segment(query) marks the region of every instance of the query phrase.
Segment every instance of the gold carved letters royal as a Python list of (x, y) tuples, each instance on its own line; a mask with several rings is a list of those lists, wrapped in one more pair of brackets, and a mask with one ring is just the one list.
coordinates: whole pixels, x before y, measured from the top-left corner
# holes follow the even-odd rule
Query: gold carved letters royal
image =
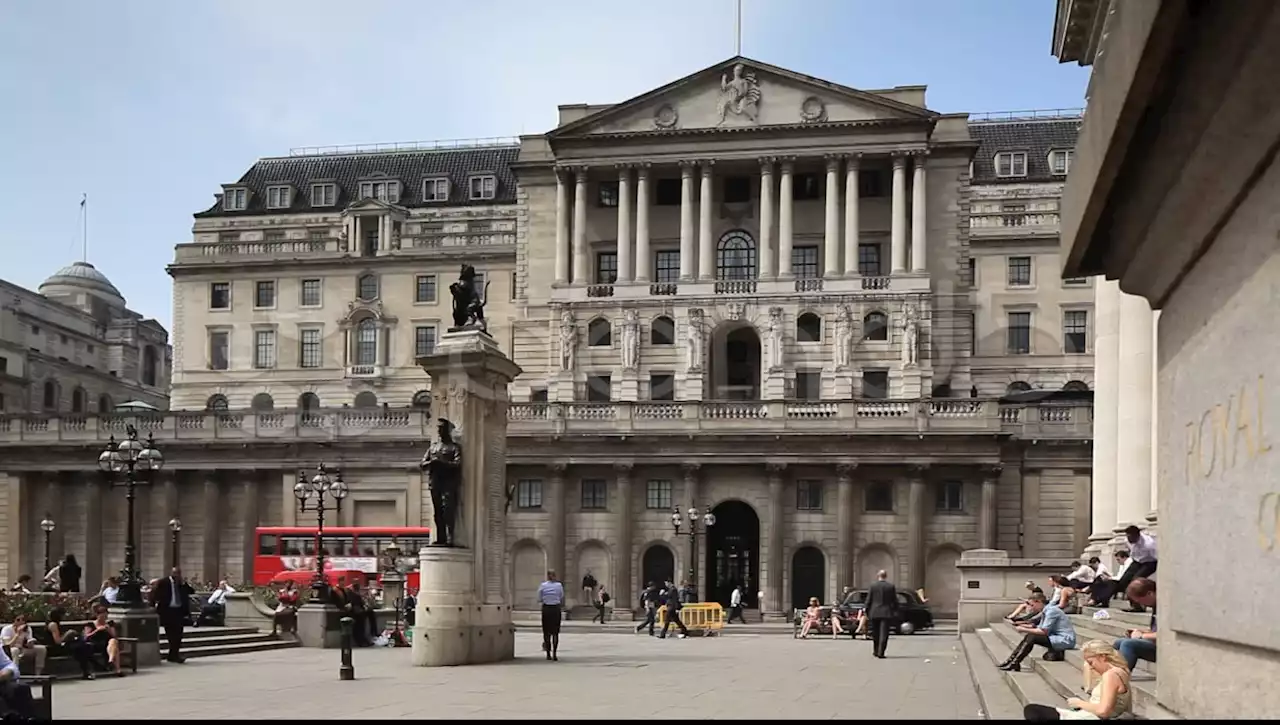
[[(1264, 423), (1266, 416), (1266, 389), (1264, 375), (1259, 375), (1254, 384), (1243, 384), (1238, 392), (1228, 395), (1225, 401), (1205, 410), (1194, 420), (1186, 424), (1186, 480), (1190, 484), (1199, 479), (1207, 479), (1224, 474), (1242, 463), (1249, 463), (1272, 450), (1272, 445), (1267, 439)], [(1239, 457), (1242, 448), (1245, 455), (1244, 460)]]

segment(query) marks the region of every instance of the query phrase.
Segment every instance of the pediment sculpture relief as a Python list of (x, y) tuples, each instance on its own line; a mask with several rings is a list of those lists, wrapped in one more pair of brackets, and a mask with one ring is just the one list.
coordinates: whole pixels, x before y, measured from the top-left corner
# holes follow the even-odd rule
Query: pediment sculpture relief
[(757, 123), (759, 107), (762, 96), (760, 87), (754, 73), (745, 69), (744, 65), (740, 63), (733, 66), (731, 78), (729, 73), (722, 76), (721, 85), (721, 97), (718, 108), (719, 120), (717, 125), (723, 125), (730, 114), (743, 117), (753, 123)]

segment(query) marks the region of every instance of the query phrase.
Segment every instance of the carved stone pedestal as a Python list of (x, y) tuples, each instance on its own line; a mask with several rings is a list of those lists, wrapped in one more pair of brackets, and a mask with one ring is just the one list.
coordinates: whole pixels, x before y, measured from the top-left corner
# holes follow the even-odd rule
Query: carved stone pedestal
[(339, 608), (329, 604), (310, 602), (300, 607), (297, 613), (297, 637), (302, 646), (307, 647), (335, 649), (340, 647), (341, 641), (340, 620), (343, 615)]
[(761, 392), (761, 398), (765, 400), (782, 400), (786, 398), (786, 378), (785, 371), (781, 370), (767, 371), (765, 375), (763, 389)]
[(159, 618), (155, 610), (149, 607), (128, 608), (122, 607), (110, 607), (108, 618), (115, 623), (119, 636), (137, 639), (136, 650), (137, 663), (139, 667), (159, 665), (161, 660), (159, 637)]
[(824, 394), (829, 385), (831, 393), (828, 399), (835, 400), (849, 400), (855, 397), (854, 388), (854, 374), (852, 370), (846, 369), (839, 369), (832, 371), (823, 371), (823, 380)]
[(637, 372), (633, 370), (627, 371), (625, 369), (619, 377), (615, 400), (628, 401), (636, 401), (640, 399), (639, 395), (640, 389), (639, 377)]
[(555, 402), (571, 402), (575, 400), (574, 380), (572, 372), (562, 372), (555, 380), (551, 382), (548, 392), (548, 400)]
[(703, 371), (680, 372), (676, 373), (676, 383), (675, 400), (700, 401), (705, 398), (704, 391), (705, 380)]

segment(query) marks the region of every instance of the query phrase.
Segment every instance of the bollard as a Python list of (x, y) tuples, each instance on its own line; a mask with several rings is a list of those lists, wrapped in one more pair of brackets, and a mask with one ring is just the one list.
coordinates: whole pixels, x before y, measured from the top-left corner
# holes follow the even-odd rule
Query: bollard
[(354, 620), (350, 617), (342, 617), (340, 621), (340, 628), (341, 664), (339, 672), (341, 681), (353, 681), (355, 677), (354, 668), (352, 660), (353, 632), (353, 626)]

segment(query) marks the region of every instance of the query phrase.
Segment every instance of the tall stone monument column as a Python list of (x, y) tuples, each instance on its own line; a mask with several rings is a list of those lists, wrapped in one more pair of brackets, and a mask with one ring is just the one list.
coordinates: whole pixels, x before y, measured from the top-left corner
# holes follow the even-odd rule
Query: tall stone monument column
[(460, 483), (457, 490), (453, 536), (447, 545), (441, 545), (441, 511), (436, 511), (435, 545), (420, 550), (420, 585), (411, 657), (415, 666), (443, 666), (487, 663), (514, 659), (514, 629), (504, 567), (506, 500), (506, 433), (509, 384), (522, 370), (499, 350), (495, 341), (482, 329), (463, 329), (443, 334), (433, 354), (416, 360), (431, 377), (432, 414), (452, 424), (454, 438), (460, 449)]

